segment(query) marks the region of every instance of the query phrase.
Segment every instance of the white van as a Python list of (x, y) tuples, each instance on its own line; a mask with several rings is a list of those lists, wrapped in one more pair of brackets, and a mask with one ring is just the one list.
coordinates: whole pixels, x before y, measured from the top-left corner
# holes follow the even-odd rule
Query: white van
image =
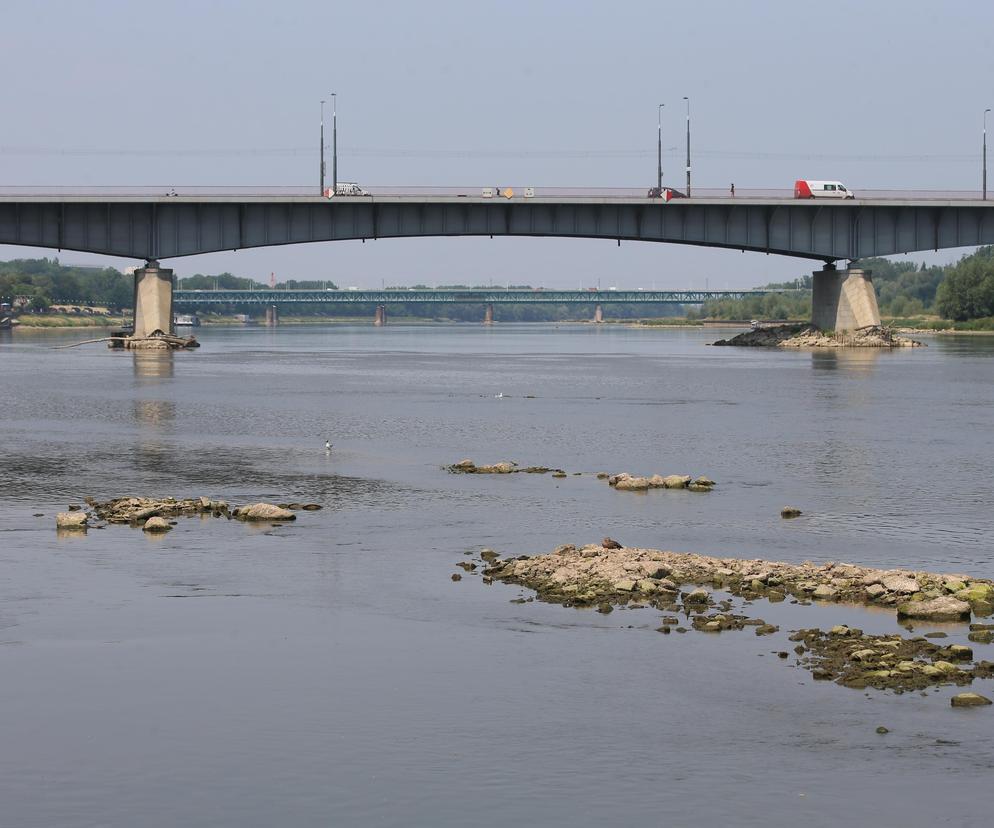
[(794, 187), (794, 198), (834, 198), (851, 199), (855, 198), (855, 194), (847, 189), (840, 181), (796, 180)]

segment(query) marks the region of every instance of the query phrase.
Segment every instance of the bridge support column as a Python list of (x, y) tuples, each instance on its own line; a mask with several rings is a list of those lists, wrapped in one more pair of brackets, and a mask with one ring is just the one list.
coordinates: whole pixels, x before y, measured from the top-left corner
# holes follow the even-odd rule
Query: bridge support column
[(134, 274), (134, 326), (133, 337), (137, 339), (147, 338), (157, 332), (170, 335), (175, 334), (173, 319), (173, 269), (160, 268), (157, 260), (149, 260), (144, 267), (136, 270)]
[(488, 304), (485, 309), (484, 325), (492, 325), (494, 322), (494, 313), (493, 304)]
[(822, 270), (813, 272), (812, 323), (820, 329), (841, 332), (849, 332), (862, 328), (881, 325), (881, 321), (875, 292), (871, 277), (871, 272), (860, 269), (838, 270), (832, 265), (827, 265)]
[(386, 309), (385, 305), (377, 305), (376, 308), (374, 322), (374, 326), (384, 326), (387, 320), (386, 313)]
[(276, 305), (271, 305), (266, 307), (265, 314), (265, 325), (269, 327), (277, 327), (279, 322), (278, 313), (278, 309)]
[(598, 324), (603, 322), (603, 313), (602, 306), (598, 303), (595, 307), (594, 313), (593, 322)]

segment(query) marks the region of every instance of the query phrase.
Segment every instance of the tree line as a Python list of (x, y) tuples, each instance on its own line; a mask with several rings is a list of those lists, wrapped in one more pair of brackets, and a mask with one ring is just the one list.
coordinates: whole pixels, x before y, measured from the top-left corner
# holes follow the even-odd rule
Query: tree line
[[(959, 322), (994, 318), (994, 247), (988, 245), (946, 267), (875, 258), (861, 260), (858, 265), (871, 271), (881, 313), (890, 317), (911, 317), (930, 313)], [(133, 277), (114, 268), (62, 265), (57, 258), (0, 261), (0, 301), (11, 302), (20, 297), (29, 309), (42, 310), (54, 304), (104, 306), (115, 312), (130, 307), (133, 300)], [(810, 319), (812, 276), (806, 273), (794, 281), (768, 284), (764, 289), (800, 291), (731, 300), (709, 301), (698, 309), (685, 309), (688, 317), (727, 319)], [(588, 303), (545, 305), (499, 305), (494, 309), (498, 319), (506, 321), (552, 321), (581, 318), (591, 314), (596, 296)], [(482, 316), (481, 303), (442, 305), (406, 303), (389, 307), (394, 316), (476, 322)], [(182, 288), (192, 290), (236, 290), (267, 289), (270, 285), (226, 272), (218, 274), (197, 274), (181, 279)], [(685, 310), (678, 305), (612, 304), (604, 309), (609, 318), (627, 319), (681, 315)], [(287, 313), (335, 318), (372, 315), (375, 306), (313, 304), (288, 306)], [(275, 285), (280, 289), (337, 289), (335, 282), (287, 279)], [(244, 313), (241, 306), (222, 307), (205, 305), (195, 309), (200, 312)], [(474, 289), (468, 285), (446, 285), (451, 289)], [(530, 285), (511, 285), (518, 289), (531, 289)]]
[[(858, 266), (871, 272), (881, 314), (888, 317), (913, 317), (933, 314), (955, 321), (975, 320), (994, 317), (994, 247), (987, 246), (964, 256), (955, 264), (947, 266), (929, 265), (906, 260), (893, 261), (881, 258), (860, 259)], [(760, 297), (708, 302), (701, 307), (699, 315), (706, 318), (735, 319), (810, 319), (812, 276), (807, 274), (792, 282), (772, 283), (760, 288), (772, 290), (792, 289), (804, 291), (796, 294), (770, 294)]]

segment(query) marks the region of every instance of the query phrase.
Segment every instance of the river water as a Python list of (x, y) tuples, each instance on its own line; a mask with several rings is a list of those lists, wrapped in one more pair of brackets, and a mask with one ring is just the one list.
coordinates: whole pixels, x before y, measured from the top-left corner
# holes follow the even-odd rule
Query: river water
[[(992, 708), (952, 710), (947, 687), (922, 695), (869, 694), (822, 682), (777, 656), (790, 629), (849, 620), (882, 632), (897, 629), (892, 614), (757, 604), (752, 612), (782, 625), (780, 635), (661, 636), (654, 609), (599, 613), (513, 600), (530, 593), (468, 574), (453, 583), (454, 564), (489, 546), (503, 555), (533, 554), (610, 535), (626, 544), (734, 556), (908, 567), (992, 577), (994, 337), (935, 337), (927, 349), (820, 353), (706, 347), (725, 332), (590, 326), (399, 326), (200, 329), (198, 353), (120, 354), (97, 345), (53, 350), (86, 334), (17, 332), (1, 341), (3, 460), (0, 467), (0, 824), (6, 826), (329, 826), (686, 825), (989, 824), (994, 725)], [(325, 507), (279, 529), (188, 518), (161, 539), (121, 526), (58, 538), (53, 514), (88, 495), (103, 499), (124, 494), (315, 502)], [(719, 482), (712, 495), (655, 490), (645, 494), (616, 492), (593, 476), (597, 471), (706, 474)], [(441, 466), (465, 458), (562, 467), (570, 477), (449, 475)], [(786, 503), (805, 510), (797, 521), (779, 519)]]

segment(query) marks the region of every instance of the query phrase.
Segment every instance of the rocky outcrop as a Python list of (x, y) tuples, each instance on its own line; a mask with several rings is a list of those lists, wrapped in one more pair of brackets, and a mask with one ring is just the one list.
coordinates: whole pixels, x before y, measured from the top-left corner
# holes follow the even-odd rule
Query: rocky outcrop
[(716, 346), (736, 346), (759, 347), (804, 348), (876, 347), (881, 348), (908, 347), (922, 347), (923, 343), (899, 336), (891, 329), (879, 326), (872, 326), (845, 333), (836, 334), (824, 332), (811, 325), (783, 325), (779, 326), (757, 328), (738, 335), (728, 340), (719, 340), (712, 344)]
[(507, 461), (503, 461), (487, 465), (477, 465), (470, 459), (465, 459), (444, 468), (451, 473), (458, 474), (506, 474), (517, 473), (540, 474), (551, 473), (555, 476), (562, 477), (567, 476), (563, 470), (540, 466), (519, 467), (517, 463)]
[(694, 479), (689, 475), (681, 475), (673, 474), (664, 476), (659, 474), (654, 474), (650, 476), (637, 476), (626, 472), (622, 472), (611, 475), (598, 474), (598, 479), (606, 479), (609, 485), (619, 491), (645, 491), (651, 488), (684, 489), (699, 492), (709, 492), (716, 485), (714, 481), (704, 475)]
[[(963, 576), (901, 570), (881, 570), (844, 563), (815, 564), (723, 558), (629, 547), (608, 548), (602, 543), (578, 547), (567, 543), (550, 554), (493, 561), (485, 573), (489, 577), (534, 588), (541, 599), (576, 606), (595, 605), (603, 602), (626, 603), (635, 598), (670, 603), (673, 590), (685, 585), (714, 585), (734, 595), (782, 601), (788, 594), (803, 602), (811, 599), (882, 606), (915, 618), (968, 618), (972, 606), (958, 597), (965, 589), (975, 590), (970, 594), (985, 595), (992, 582)], [(621, 595), (614, 585), (625, 580), (633, 580), (634, 588)]]
[(803, 629), (793, 633), (789, 640), (798, 644), (799, 665), (811, 671), (815, 679), (832, 680), (844, 686), (856, 689), (872, 688), (900, 692), (924, 689), (931, 686), (950, 684), (969, 684), (976, 678), (994, 677), (994, 663), (985, 661), (971, 664), (973, 654), (970, 648), (959, 645), (943, 646), (933, 643), (922, 637), (907, 639), (899, 635), (869, 635), (858, 629), (839, 624), (827, 632), (817, 629)]

